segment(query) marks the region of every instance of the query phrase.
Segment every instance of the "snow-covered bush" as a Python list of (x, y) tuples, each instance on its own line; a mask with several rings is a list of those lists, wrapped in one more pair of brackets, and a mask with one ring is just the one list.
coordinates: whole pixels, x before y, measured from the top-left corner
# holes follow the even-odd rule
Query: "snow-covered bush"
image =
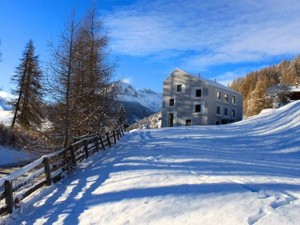
[(267, 97), (271, 99), (272, 100), (273, 108), (277, 108), (288, 103), (289, 102), (289, 98), (291, 93), (290, 92), (290, 88), (288, 85), (284, 84), (280, 84), (273, 86), (269, 88), (268, 87), (267, 93)]

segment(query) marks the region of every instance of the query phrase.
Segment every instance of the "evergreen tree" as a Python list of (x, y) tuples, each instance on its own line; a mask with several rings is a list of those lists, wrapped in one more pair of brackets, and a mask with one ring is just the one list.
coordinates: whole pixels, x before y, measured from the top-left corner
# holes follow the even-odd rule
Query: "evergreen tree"
[(42, 73), (39, 67), (38, 56), (34, 54), (35, 48), (31, 39), (26, 46), (21, 63), (17, 68), (16, 74), (12, 75), (12, 81), (17, 82), (17, 88), (13, 92), (18, 98), (9, 103), (13, 106), (14, 112), (11, 127), (12, 129), (16, 124), (25, 129), (37, 129), (41, 124), (43, 117), (43, 104), (42, 95), (43, 97), (41, 81), (42, 77)]
[(121, 106), (118, 111), (117, 125), (118, 124), (120, 126), (125, 126), (126, 124), (126, 115), (124, 106)]

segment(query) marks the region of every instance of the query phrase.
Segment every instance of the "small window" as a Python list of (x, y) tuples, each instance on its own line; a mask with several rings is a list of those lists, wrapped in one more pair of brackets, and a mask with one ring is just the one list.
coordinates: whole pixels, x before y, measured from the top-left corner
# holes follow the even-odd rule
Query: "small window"
[(191, 126), (191, 119), (187, 119), (186, 122), (186, 126)]
[(169, 106), (174, 106), (175, 101), (173, 100), (175, 99), (170, 99), (169, 102)]
[(196, 91), (196, 95), (194, 96), (198, 97), (202, 97), (202, 90), (201, 89), (197, 89)]
[(217, 96), (216, 96), (218, 100), (221, 100), (221, 92), (219, 91), (217, 91)]
[(226, 108), (224, 108), (224, 116), (228, 116), (228, 109)]
[(199, 104), (195, 105), (195, 112), (201, 112), (201, 106), (202, 105)]
[(232, 96), (232, 104), (236, 104), (236, 97), (234, 96)]
[(234, 118), (235, 118), (235, 110), (232, 110), (231, 113), (231, 117)]
[(216, 114), (219, 115), (220, 115), (220, 106), (217, 106), (216, 110)]
[(178, 85), (177, 86), (177, 92), (182, 92), (182, 84)]
[(226, 92), (224, 95), (224, 101), (227, 102), (228, 102), (229, 98), (228, 94)]

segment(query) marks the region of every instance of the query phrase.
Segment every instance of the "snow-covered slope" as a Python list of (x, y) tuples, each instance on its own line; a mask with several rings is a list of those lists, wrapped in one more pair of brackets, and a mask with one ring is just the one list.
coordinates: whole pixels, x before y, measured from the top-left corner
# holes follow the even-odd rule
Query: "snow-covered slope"
[(117, 96), (117, 99), (121, 101), (132, 102), (138, 103), (154, 112), (158, 112), (161, 111), (162, 98), (162, 94), (161, 93), (157, 93), (149, 89), (136, 89), (131, 85), (127, 83), (121, 82), (120, 85), (120, 92)]
[[(12, 164), (17, 164), (21, 162), (28, 161), (32, 158), (29, 153), (28, 153), (24, 151), (18, 151), (14, 149), (5, 147), (0, 145), (0, 168), (3, 167), (5, 167)], [(1, 170), (0, 172), (0, 177), (2, 177)]]
[(277, 110), (259, 115), (237, 123), (217, 126), (201, 126), (157, 129), (153, 130), (138, 130), (128, 134), (114, 147), (85, 161), (80, 167), (75, 175), (64, 180), (59, 184), (54, 185), (27, 199), (15, 213), (3, 220), (10, 224), (111, 224), (115, 225), (124, 224), (164, 224), (179, 225), (183, 224), (236, 225), (299, 225), (300, 216), (300, 101), (285, 106)]
[(161, 112), (158, 112), (139, 121), (129, 126), (129, 127), (126, 129), (130, 131), (136, 129), (154, 129), (161, 128)]

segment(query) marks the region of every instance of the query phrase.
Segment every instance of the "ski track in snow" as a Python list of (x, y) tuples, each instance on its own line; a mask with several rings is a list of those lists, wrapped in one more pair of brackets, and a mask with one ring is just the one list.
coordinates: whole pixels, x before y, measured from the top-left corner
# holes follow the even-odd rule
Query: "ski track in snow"
[(300, 220), (300, 151), (299, 147), (300, 139), (300, 102), (295, 102), (283, 108), (233, 124), (221, 126), (186, 127), (178, 128), (167, 128), (155, 130), (143, 130), (127, 133), (117, 145), (103, 153), (97, 154), (81, 163), (76, 174), (63, 180), (59, 183), (46, 188), (26, 199), (13, 214), (4, 218), (8, 225), (19, 224), (109, 224), (117, 225), (154, 224), (167, 224), (177, 225), (181, 224), (220, 225), (298, 225)]

